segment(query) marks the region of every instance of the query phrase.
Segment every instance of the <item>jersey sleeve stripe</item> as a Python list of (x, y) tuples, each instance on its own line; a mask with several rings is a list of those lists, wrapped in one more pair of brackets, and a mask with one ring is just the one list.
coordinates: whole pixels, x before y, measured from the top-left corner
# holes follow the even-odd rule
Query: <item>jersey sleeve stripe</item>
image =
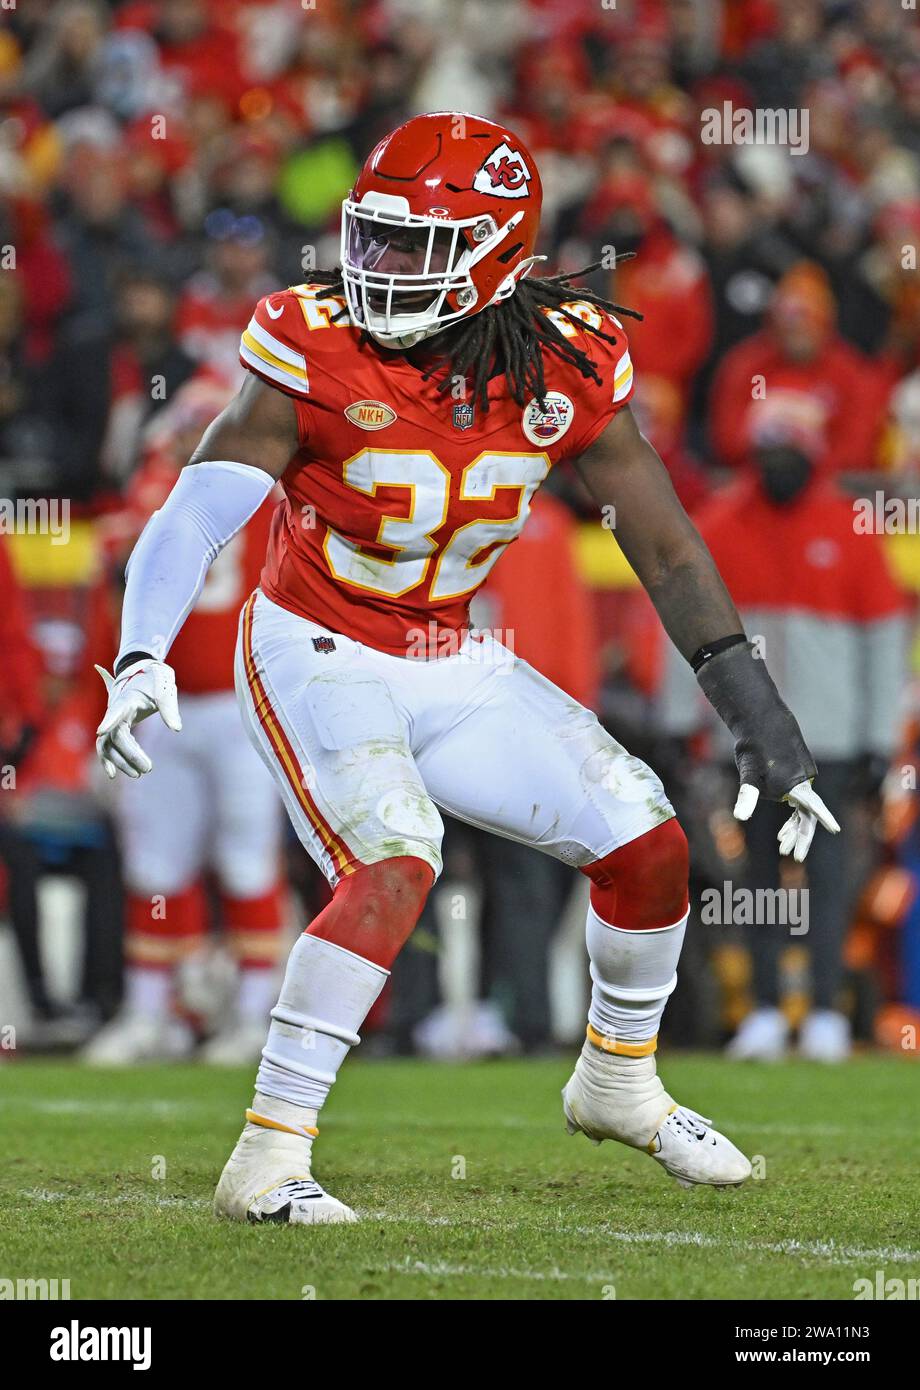
[(299, 394), (307, 394), (309, 389), (306, 370), (289, 365), (281, 361), (259, 344), (247, 331), (242, 338), (240, 348), (240, 355), (245, 364), (251, 367), (257, 372)]
[(308, 394), (308, 388), (304, 382), (284, 371), (278, 369), (248, 349), (244, 342), (240, 345), (240, 357), (244, 364), (257, 374), (275, 383), (294, 394), (304, 396)]
[(246, 331), (269, 353), (282, 362), (300, 370), (306, 374), (306, 367), (304, 355), (292, 348), (270, 333), (253, 316)]
[(620, 401), (628, 394), (632, 384), (633, 376), (633, 369), (628, 350), (619, 361), (615, 370), (613, 400), (614, 404)]

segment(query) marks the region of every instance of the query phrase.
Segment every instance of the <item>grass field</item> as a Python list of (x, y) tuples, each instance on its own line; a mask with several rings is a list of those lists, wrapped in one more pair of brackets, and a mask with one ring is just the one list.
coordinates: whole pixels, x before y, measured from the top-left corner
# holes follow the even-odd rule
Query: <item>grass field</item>
[(839, 1070), (799, 1062), (772, 1067), (736, 1067), (709, 1056), (671, 1056), (662, 1065), (663, 1078), (677, 1098), (713, 1117), (753, 1158), (765, 1175), (739, 1191), (682, 1190), (644, 1155), (609, 1143), (597, 1148), (564, 1133), (558, 1093), (570, 1070), (565, 1061), (520, 1061), (445, 1068), (419, 1062), (350, 1062), (335, 1089), (316, 1150), (316, 1175), (363, 1216), (362, 1225), (319, 1229), (245, 1226), (213, 1221), (209, 1199), (250, 1097), (251, 1074), (186, 1067), (99, 1073), (64, 1064), (24, 1061), (0, 1067), (0, 1277), (70, 1278), (72, 1298), (226, 1299), (354, 1299), (851, 1298), (857, 1277), (920, 1278), (920, 1174), (917, 1163), (919, 1067), (896, 1058), (866, 1056)]

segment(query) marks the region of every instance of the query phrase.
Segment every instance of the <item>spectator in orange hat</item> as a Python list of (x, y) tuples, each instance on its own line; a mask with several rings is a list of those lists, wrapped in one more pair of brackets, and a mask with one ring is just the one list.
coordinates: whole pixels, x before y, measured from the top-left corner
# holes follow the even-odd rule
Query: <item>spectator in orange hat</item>
[(835, 325), (836, 304), (824, 270), (804, 261), (790, 269), (781, 279), (772, 298), (765, 328), (738, 343), (725, 357), (713, 380), (709, 410), (710, 437), (719, 462), (737, 468), (747, 457), (753, 416), (764, 402), (780, 403), (800, 416), (808, 414), (826, 442), (816, 466), (838, 472), (869, 470), (875, 466), (888, 384), (880, 370), (838, 334)]

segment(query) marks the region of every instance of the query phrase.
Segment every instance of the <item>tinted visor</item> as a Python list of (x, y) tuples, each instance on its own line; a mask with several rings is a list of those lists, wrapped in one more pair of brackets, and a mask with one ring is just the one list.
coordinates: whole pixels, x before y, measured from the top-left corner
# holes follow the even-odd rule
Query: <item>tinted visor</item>
[(349, 216), (346, 246), (348, 267), (365, 277), (368, 306), (376, 312), (416, 313), (424, 311), (438, 296), (451, 287), (450, 274), (455, 271), (457, 258), (466, 248), (454, 226), (396, 224), (356, 211)]

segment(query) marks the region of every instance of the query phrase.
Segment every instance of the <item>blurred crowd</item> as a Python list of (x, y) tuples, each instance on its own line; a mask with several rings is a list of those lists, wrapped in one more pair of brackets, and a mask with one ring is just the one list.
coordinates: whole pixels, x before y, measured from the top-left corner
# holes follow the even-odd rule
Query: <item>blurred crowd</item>
[[(169, 935), (151, 908), (157, 885), (130, 860), (140, 832), (101, 786), (91, 748), (105, 693), (92, 665), (111, 665), (125, 556), (200, 432), (240, 383), (239, 336), (260, 296), (337, 263), (340, 202), (372, 144), (402, 120), (422, 110), (465, 109), (506, 121), (536, 154), (546, 191), (540, 250), (550, 271), (592, 267), (584, 283), (644, 317), (627, 321), (637, 381), (633, 409), (706, 537), (821, 765), (824, 790), (846, 832), (813, 856), (809, 875), (779, 864), (768, 816), (746, 837), (732, 820), (730, 754), (665, 645), (655, 617), (571, 472), (559, 472), (477, 605), (478, 622), (516, 632), (515, 649), (601, 715), (614, 734), (663, 773), (692, 842), (695, 886), (812, 887), (812, 920), (807, 935), (700, 917), (668, 1024), (681, 1042), (732, 1045), (737, 1056), (779, 1056), (796, 1028), (809, 1055), (835, 1060), (858, 1038), (900, 1047), (920, 1021), (920, 832), (916, 828), (911, 638), (920, 573), (917, 536), (854, 528), (852, 497), (910, 499), (920, 482), (920, 30), (916, 10), (884, 0), (472, 0), (32, 0), (3, 11), (0, 51), (0, 500), (69, 499), (69, 541), (7, 525), (0, 537), (0, 912), (14, 928), (33, 1017), (52, 1038), (79, 1038), (137, 1011), (169, 1013), (176, 1056), (210, 1030), (201, 962), (222, 926), (241, 972), (231, 1014), (263, 1019), (291, 892), (301, 921), (321, 906), (326, 888), (296, 845), (287, 844), (285, 875), (252, 891), (222, 880), (220, 854), (200, 853)], [(449, 1055), (546, 1046), (560, 1031), (550, 969), (573, 875), (541, 857), (451, 825), (445, 878), (375, 1020), (385, 1045)], [(42, 953), (42, 883), (60, 873), (83, 884), (84, 956), (75, 1004), (52, 997)], [(708, 114), (767, 110), (807, 115), (800, 145), (700, 138)], [(471, 989), (445, 979), (446, 942), (470, 903), (480, 942)], [(207, 603), (239, 608), (228, 567)], [(187, 965), (180, 1020), (174, 974)]]

